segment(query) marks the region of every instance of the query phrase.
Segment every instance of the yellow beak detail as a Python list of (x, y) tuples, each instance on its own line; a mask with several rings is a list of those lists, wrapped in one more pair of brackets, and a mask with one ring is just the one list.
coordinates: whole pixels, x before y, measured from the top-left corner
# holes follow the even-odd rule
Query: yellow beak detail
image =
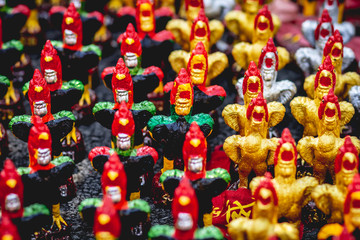
[(134, 39), (130, 38), (128, 38), (124, 41), (129, 45), (132, 45), (134, 43)]
[(118, 177), (118, 173), (113, 171), (109, 171), (108, 174), (107, 174), (110, 180), (113, 181)]
[(44, 88), (40, 86), (36, 86), (35, 89), (36, 92), (41, 92), (43, 89)]
[(179, 203), (183, 206), (185, 206), (189, 204), (190, 202), (190, 198), (186, 196), (181, 196), (179, 199)]
[(17, 182), (15, 179), (10, 179), (6, 181), (6, 185), (11, 188), (14, 188), (16, 186)]
[(14, 239), (12, 235), (8, 234), (4, 235), (1, 239), (2, 240), (13, 240)]
[(41, 133), (39, 137), (38, 136), (39, 141), (40, 139), (44, 140), (48, 140), (49, 139), (49, 135), (46, 133)]
[(123, 118), (119, 120), (119, 122), (122, 126), (126, 126), (129, 122), (129, 121), (130, 120), (126, 119)]
[(70, 17), (67, 17), (65, 20), (66, 24), (69, 25), (73, 23), (74, 21), (74, 19)]
[(190, 142), (190, 144), (194, 147), (198, 147), (200, 144), (200, 140), (198, 139), (192, 139)]
[(49, 62), (53, 60), (54, 59), (50, 56), (47, 56), (43, 59), (47, 62)]
[(107, 224), (110, 220), (110, 219), (109, 215), (105, 214), (100, 214), (98, 218), (99, 223), (103, 225)]
[(125, 75), (123, 74), (117, 74), (116, 77), (118, 80), (123, 80), (125, 77)]

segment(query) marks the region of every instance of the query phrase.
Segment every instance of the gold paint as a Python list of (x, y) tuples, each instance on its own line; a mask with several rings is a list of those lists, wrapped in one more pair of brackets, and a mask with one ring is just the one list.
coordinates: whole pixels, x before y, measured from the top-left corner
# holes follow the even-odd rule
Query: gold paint
[[(342, 223), (344, 219), (343, 218), (343, 210), (345, 199), (347, 194), (348, 186), (351, 183), (354, 176), (359, 171), (355, 168), (354, 170), (347, 170), (343, 168), (335, 175), (335, 185), (325, 184), (320, 185), (314, 188), (311, 194), (312, 199), (315, 201), (316, 205), (321, 211), (330, 216), (328, 223)], [(359, 140), (355, 137), (351, 137), (352, 142), (359, 151), (360, 147)], [(337, 154), (338, 144), (339, 143), (333, 144), (331, 147), (335, 149)], [(348, 157), (348, 155), (343, 157)]]
[(73, 23), (74, 21), (75, 20), (71, 17), (67, 17), (65, 20), (66, 24), (69, 25)]
[[(335, 69), (334, 70), (336, 78), (336, 86), (335, 84), (334, 94), (338, 97), (339, 101), (344, 100), (348, 97), (348, 93), (352, 86), (360, 85), (360, 75), (355, 72), (349, 72), (342, 74), (342, 66), (343, 58), (340, 53), (339, 57), (334, 57), (330, 52), (330, 56), (333, 65)], [(304, 89), (307, 93), (308, 97), (312, 99), (317, 97), (314, 91), (314, 84), (316, 73), (305, 78), (304, 85)], [(336, 48), (341, 49), (341, 44), (338, 42), (333, 45), (332, 50)], [(322, 61), (323, 63), (325, 58), (324, 56)]]
[[(181, 46), (184, 51), (189, 51), (191, 50), (190, 46), (190, 42), (191, 28), (194, 20), (187, 20), (177, 19), (173, 19), (168, 22), (166, 26), (166, 30), (171, 31), (175, 38), (175, 42)], [(206, 41), (208, 43), (203, 42), (206, 50), (209, 51), (212, 46), (219, 40), (220, 40), (224, 32), (224, 26), (221, 21), (215, 19), (210, 21), (209, 22), (209, 29), (206, 29), (211, 32), (210, 37), (210, 41), (209, 43), (206, 37)], [(192, 44), (194, 48), (197, 42)], [(196, 16), (197, 18), (197, 13)]]
[(269, 121), (267, 122), (264, 120), (265, 114), (263, 107), (257, 107), (253, 109), (258, 112), (264, 112), (264, 116), (262, 121), (258, 122), (252, 117), (249, 119), (246, 118), (246, 107), (238, 104), (232, 104), (225, 107), (222, 114), (226, 123), (236, 131), (240, 131), (240, 135), (234, 135), (227, 138), (224, 143), (224, 150), (231, 160), (238, 164), (240, 182), (239, 186), (247, 187), (248, 183), (248, 176), (253, 169), (257, 175), (264, 175), (267, 168), (267, 164), (272, 164), (273, 160), (273, 155), (276, 149), (277, 143), (277, 138), (267, 139), (269, 128), (278, 124), (283, 118), (285, 114), (285, 108), (281, 103), (275, 102), (268, 103)]
[[(276, 190), (278, 198), (280, 208), (278, 208), (278, 214), (277, 219), (285, 217), (289, 222), (294, 223), (299, 226), (301, 218), (301, 211), (302, 207), (306, 205), (311, 199), (310, 197), (312, 189), (318, 185), (318, 181), (313, 177), (309, 177), (307, 176), (296, 180), (296, 165), (294, 164), (294, 160), (288, 161), (283, 161), (281, 158), (281, 153), (284, 151), (292, 151), (292, 144), (286, 143), (281, 147), (279, 154), (279, 158), (276, 166), (275, 167), (275, 178), (271, 180)], [(250, 188), (253, 193), (258, 186), (260, 182), (264, 177), (257, 177), (252, 180), (250, 184)]]
[(190, 143), (192, 146), (196, 148), (198, 146), (200, 146), (198, 145), (202, 142), (198, 139), (191, 139)]
[(2, 236), (1, 240), (13, 240), (14, 239), (12, 235), (8, 234), (6, 234)]
[(308, 0), (303, 0), (303, 15), (306, 16), (315, 16), (316, 12), (316, 7), (317, 3), (316, 1)]
[[(208, 54), (208, 72), (206, 82), (206, 86), (210, 86), (212, 80), (216, 77), (221, 74), (228, 65), (228, 60), (227, 55), (221, 52), (216, 52), (214, 53)], [(179, 72), (181, 68), (183, 68), (187, 69), (187, 65), (190, 58), (190, 53), (186, 51), (182, 50), (177, 50), (172, 52), (169, 56), (169, 61), (172, 67), (175, 72)], [(191, 79), (194, 85), (195, 84), (197, 83), (194, 83), (192, 77)]]
[[(254, 24), (255, 18), (258, 12), (262, 7), (258, 1), (243, 1), (241, 10), (233, 10), (227, 13), (224, 19), (227, 27), (230, 31), (238, 37), (237, 41), (246, 42), (251, 42), (253, 38)], [(279, 17), (273, 14), (272, 13), (272, 17), (274, 28), (274, 35), (277, 32), (281, 24)]]
[(138, 199), (140, 199), (140, 191), (136, 192), (132, 192), (130, 195), (130, 201)]
[(164, 155), (163, 160), (163, 168), (161, 170), (162, 174), (163, 173), (168, 170), (172, 170), (174, 165), (174, 161), (172, 158), (171, 160), (167, 159)]
[(5, 101), (5, 104), (8, 105), (11, 103), (11, 99), (13, 102), (14, 103), (18, 101), (18, 99), (16, 97), (14, 85), (12, 81), (10, 81), (10, 86), (9, 86), (7, 91), (4, 97)]
[[(255, 202), (253, 209), (253, 216), (251, 220), (245, 217), (241, 217), (230, 222), (228, 226), (228, 232), (233, 240), (266, 240), (270, 238), (275, 236), (281, 239), (290, 240), (295, 240), (299, 239), (299, 234), (298, 230), (295, 226), (291, 224), (286, 222), (282, 223), (277, 223), (277, 215), (278, 207), (273, 204), (263, 205), (262, 205), (260, 201)], [(261, 190), (270, 191), (265, 189), (261, 189)]]
[(47, 62), (49, 62), (53, 60), (54, 59), (50, 56), (47, 56), (43, 59)]
[(212, 224), (212, 213), (205, 213), (203, 216), (204, 227), (211, 226)]
[(130, 38), (126, 38), (125, 42), (129, 45), (132, 45), (134, 43), (134, 39)]
[[(179, 86), (176, 94), (175, 101), (175, 111), (177, 115), (184, 116), (189, 115), (193, 104), (192, 99), (193, 98), (192, 85), (189, 83), (186, 84), (183, 84)], [(180, 98), (180, 93), (186, 91), (190, 91), (189, 98)]]
[(179, 201), (180, 205), (185, 206), (187, 206), (191, 201), (189, 197), (185, 196), (181, 196), (179, 199)]
[[(321, 96), (323, 96), (328, 93), (329, 90), (323, 89), (319, 86), (315, 92), (315, 99), (313, 100), (307, 97), (296, 97), (290, 102), (291, 112), (294, 117), (300, 124), (304, 126), (303, 136), (314, 136), (318, 135), (318, 132), (320, 121), (318, 118), (318, 109), (322, 100)], [(343, 102), (339, 102), (341, 114), (340, 127), (339, 131), (351, 120), (355, 112), (355, 110), (351, 103), (345, 101), (341, 101)]]
[(60, 214), (60, 203), (57, 204), (53, 205), (52, 206), (52, 211), (53, 219), (53, 223), (51, 229), (56, 223), (56, 226), (59, 228), (57, 229), (62, 229), (62, 228), (61, 224), (65, 224), (63, 225), (67, 226), (67, 224)]
[(11, 188), (14, 188), (16, 186), (17, 182), (15, 179), (10, 179), (6, 181), (6, 185)]
[(110, 219), (109, 215), (105, 214), (101, 214), (98, 216), (98, 220), (100, 224), (104, 225), (108, 223), (108, 221), (109, 223), (111, 219)]
[(37, 86), (33, 89), (37, 92), (41, 92), (43, 89), (43, 87), (39, 86)]
[[(206, 64), (206, 60), (204, 55), (194, 55), (191, 62), (190, 77), (191, 81), (193, 85), (199, 85), (203, 84), (203, 82), (207, 80), (203, 78), (205, 78)], [(202, 68), (200, 69), (194, 69), (194, 65), (196, 64), (202, 64)]]
[(41, 140), (48, 140), (49, 138), (49, 137), (48, 133), (44, 132), (43, 132), (39, 135), (38, 139)]
[[(153, 21), (153, 17), (152, 6), (148, 3), (144, 3), (140, 5), (140, 26), (141, 30), (145, 32), (149, 32), (153, 31), (155, 27)], [(148, 11), (152, 12), (150, 14), (152, 15), (148, 16), (143, 16), (142, 13), (144, 11)]]
[(95, 236), (96, 240), (114, 240), (118, 239), (109, 232), (99, 232), (95, 234)]
[(113, 181), (120, 175), (118, 173), (113, 171), (109, 171), (107, 175), (111, 181)]
[(121, 126), (126, 126), (129, 122), (129, 120), (127, 119), (122, 118), (120, 119), (119, 120), (119, 124), (123, 125)]
[(118, 80), (122, 80), (125, 79), (126, 75), (125, 77), (125, 74), (117, 74), (116, 77)]

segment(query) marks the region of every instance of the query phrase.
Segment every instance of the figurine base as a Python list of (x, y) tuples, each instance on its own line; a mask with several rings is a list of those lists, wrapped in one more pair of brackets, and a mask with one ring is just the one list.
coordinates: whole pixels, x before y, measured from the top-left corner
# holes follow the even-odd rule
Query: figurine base
[(62, 144), (61, 142), (62, 148), (62, 155), (70, 157), (75, 163), (78, 163), (84, 159), (86, 154), (84, 145), (84, 141), (81, 132), (77, 129), (76, 128), (76, 133), (77, 143), (75, 143), (71, 138), (71, 143), (69, 144), (68, 145), (66, 139), (63, 139)]
[(19, 90), (15, 89), (15, 94), (16, 100), (15, 102), (11, 100), (10, 103), (11, 104), (6, 104), (4, 99), (1, 99), (0, 102), (0, 122), (7, 128), (8, 125), (10, 121), (14, 116), (21, 115), (25, 113), (25, 111), (21, 97)]
[(78, 104), (77, 104), (72, 107), (72, 111), (75, 116), (77, 125), (88, 125), (95, 121), (92, 113), (92, 110), (94, 106), (97, 101), (97, 97), (94, 90), (91, 89), (89, 90), (91, 103), (89, 104), (85, 103), (82, 107)]

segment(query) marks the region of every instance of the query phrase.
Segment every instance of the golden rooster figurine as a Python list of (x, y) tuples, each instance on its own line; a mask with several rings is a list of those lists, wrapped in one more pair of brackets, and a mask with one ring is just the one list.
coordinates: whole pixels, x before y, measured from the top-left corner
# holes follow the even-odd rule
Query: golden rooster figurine
[[(192, 25), (191, 29), (190, 42), (190, 52), (185, 50), (181, 50), (173, 51), (169, 56), (169, 61), (174, 71), (178, 73), (181, 68), (186, 68), (192, 51), (194, 50), (198, 42), (202, 42), (204, 44), (205, 50), (209, 53), (211, 45), (211, 36), (214, 32), (210, 32), (210, 26), (207, 18), (203, 9), (200, 9), (199, 14)], [(208, 54), (208, 72), (206, 83), (206, 87), (210, 85), (210, 81), (216, 77), (223, 72), (228, 65), (228, 60), (226, 54), (219, 52), (214, 53)]]
[[(343, 202), (344, 226), (337, 223), (328, 224), (321, 228), (318, 234), (318, 239), (329, 239), (332, 235), (333, 237), (332, 239), (347, 239), (351, 240), (353, 239), (357, 239), (358, 234), (360, 227), (359, 216), (360, 210), (359, 212), (360, 207), (359, 202), (360, 204), (360, 176), (357, 172), (352, 179), (348, 178), (353, 181), (348, 185), (347, 190), (346, 197), (344, 194), (342, 197)], [(348, 238), (340, 238), (345, 235)], [(341, 236), (338, 238), (333, 238), (335, 236)]]
[[(329, 56), (335, 69), (334, 71), (336, 76), (336, 82), (334, 92), (337, 97), (341, 100), (347, 99), (350, 88), (356, 85), (360, 85), (360, 75), (355, 72), (350, 72), (342, 74), (342, 68), (343, 60), (349, 58), (353, 61), (353, 57), (348, 57), (349, 52), (344, 52), (344, 48), (343, 39), (339, 31), (335, 29), (334, 35), (329, 38), (324, 48), (323, 55), (323, 63), (325, 60), (325, 58)], [(304, 89), (310, 98), (314, 98), (314, 83), (315, 75), (311, 75), (305, 79), (304, 85)], [(348, 58), (344, 58), (345, 55)]]
[(311, 195), (312, 199), (315, 201), (316, 205), (321, 211), (330, 216), (328, 223), (342, 223), (344, 219), (343, 216), (343, 209), (346, 196), (348, 192), (348, 187), (351, 183), (354, 177), (358, 172), (359, 161), (358, 154), (358, 150), (353, 143), (351, 138), (348, 135), (345, 139), (344, 144), (340, 148), (338, 153), (335, 159), (334, 169), (335, 173), (335, 185), (325, 184), (320, 185), (315, 187)]
[[(312, 189), (318, 185), (318, 181), (313, 177), (306, 176), (296, 180), (297, 160), (297, 152), (294, 139), (292, 137), (288, 128), (285, 128), (282, 133), (282, 136), (276, 149), (274, 158), (275, 174), (275, 178), (271, 180), (277, 192), (280, 207), (278, 213), (278, 218), (284, 217), (289, 221), (298, 225), (300, 224), (301, 214), (301, 209), (309, 202)], [(264, 177), (255, 177), (250, 184), (250, 188), (254, 193), (254, 191)]]
[(282, 104), (278, 103), (276, 108), (268, 108), (268, 105), (261, 92), (260, 92), (256, 98), (252, 99), (246, 110), (246, 118), (241, 120), (243, 125), (244, 123), (245, 134), (244, 136), (236, 135), (231, 136), (226, 139), (223, 146), (225, 152), (229, 157), (233, 161), (238, 165), (239, 178), (240, 180), (239, 187), (248, 187), (248, 176), (253, 169), (257, 176), (263, 176), (267, 169), (267, 165), (273, 164), (273, 158), (277, 145), (278, 139), (274, 138), (268, 139), (267, 136), (269, 127), (277, 125), (283, 118), (285, 113), (285, 108)]
[[(304, 160), (313, 167), (313, 175), (318, 179), (320, 183), (324, 182), (327, 172), (329, 172), (335, 182), (334, 161), (339, 149), (344, 143), (344, 139), (340, 137), (341, 116), (343, 113), (341, 112), (339, 103), (331, 88), (328, 95), (324, 96), (322, 101), (318, 109), (317, 132), (318, 137), (308, 136), (302, 138), (298, 143), (297, 149), (302, 159)], [(352, 137), (352, 141), (356, 148), (360, 150), (360, 141), (356, 137)]]
[[(196, 32), (194, 33), (192, 29), (194, 24), (199, 15), (202, 10), (203, 17), (205, 17), (204, 6), (203, 0), (185, 0), (186, 16), (187, 20), (177, 19), (173, 19), (168, 22), (166, 28), (167, 30), (172, 32), (175, 37), (175, 42), (181, 46), (183, 50), (187, 51), (191, 51), (195, 47), (196, 43), (191, 44), (191, 35), (195, 34), (199, 35)], [(200, 35), (205, 36), (209, 33), (209, 44), (204, 44), (207, 48), (207, 50), (221, 38), (224, 32), (224, 27), (221, 21), (215, 19), (205, 23), (197, 23), (200, 25), (195, 29)], [(206, 32), (205, 31), (204, 27), (207, 27)]]
[[(331, 62), (330, 56), (327, 56), (324, 61), (320, 66), (318, 71), (315, 77), (314, 84), (314, 98), (313, 100), (308, 97), (296, 97), (290, 102), (291, 112), (294, 117), (300, 124), (304, 126), (303, 136), (314, 136), (318, 135), (318, 126), (320, 122), (318, 115), (318, 109), (322, 100), (324, 96), (328, 94), (330, 90), (334, 90), (336, 83), (336, 75), (334, 71), (334, 68)], [(341, 112), (340, 125), (340, 129), (351, 120), (355, 112), (354, 108), (349, 102), (343, 101), (339, 103)]]
[(296, 227), (289, 223), (277, 223), (279, 208), (279, 201), (276, 189), (272, 182), (270, 173), (266, 173), (265, 178), (261, 179), (258, 186), (254, 191), (253, 196), (255, 199), (255, 203), (252, 214), (252, 219), (241, 217), (230, 222), (228, 229), (229, 234), (233, 240), (266, 240), (271, 239), (294, 240), (299, 239), (299, 233)]
[[(242, 69), (246, 69), (251, 61), (253, 61), (257, 64), (263, 48), (267, 45), (268, 39), (274, 37), (274, 23), (271, 14), (266, 5), (259, 11), (259, 12), (256, 16), (253, 24), (250, 25), (254, 27), (252, 38), (252, 44), (245, 42), (241, 42), (234, 45), (232, 52), (233, 57), (237, 63)], [(278, 70), (282, 69), (290, 60), (290, 56), (288, 51), (284, 48), (281, 47), (277, 47), (279, 61)]]
[[(233, 34), (237, 36), (239, 41), (246, 42), (251, 42), (253, 37), (254, 27), (253, 23), (258, 12), (263, 6), (265, 0), (242, 0), (240, 3), (242, 10), (233, 10), (228, 13), (225, 17), (226, 26)], [(281, 24), (279, 17), (271, 13), (274, 27), (274, 35), (277, 32)], [(269, 1), (265, 1), (266, 3), (271, 2)]]
[[(253, 99), (257, 98), (260, 93), (263, 94), (263, 81), (260, 72), (257, 67), (255, 63), (252, 61), (249, 66), (249, 67), (245, 73), (242, 90), (243, 92), (244, 105), (236, 104), (230, 104), (225, 107), (222, 113), (224, 119), (226, 124), (236, 131), (239, 132), (240, 136), (245, 136), (246, 129), (245, 126), (247, 121), (247, 109), (250, 103)], [(265, 131), (265, 138), (268, 132), (268, 128), (276, 125), (283, 119), (285, 112), (285, 108), (281, 103), (277, 102), (271, 102), (267, 104), (266, 103), (269, 114), (272, 118), (265, 130), (264, 128), (262, 131)]]

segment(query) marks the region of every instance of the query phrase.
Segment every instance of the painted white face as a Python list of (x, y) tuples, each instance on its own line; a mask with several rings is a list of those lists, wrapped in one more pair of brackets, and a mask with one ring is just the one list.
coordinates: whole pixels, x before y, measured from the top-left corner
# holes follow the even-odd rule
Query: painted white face
[(1, 7), (5, 6), (6, 2), (5, 0), (0, 0), (0, 7)]
[(68, 193), (67, 195), (68, 190), (67, 185), (61, 185), (59, 188), (61, 198), (62, 197), (67, 197)]
[(57, 72), (55, 70), (51, 69), (45, 69), (45, 76), (44, 76), (47, 83), (49, 84), (53, 84), (57, 82)]
[(129, 95), (128, 91), (124, 90), (116, 90), (116, 100), (118, 103), (122, 103), (120, 102), (125, 101), (127, 103), (129, 100)]
[(114, 203), (117, 203), (121, 201), (121, 196), (119, 187), (113, 186), (109, 186), (111, 187), (107, 187), (106, 193), (109, 195)]
[(203, 158), (200, 156), (196, 156), (198, 157), (194, 157), (189, 159), (188, 168), (189, 170), (196, 173), (201, 171), (203, 168)]
[(34, 114), (41, 117), (45, 116), (47, 113), (47, 104), (43, 101), (38, 101), (34, 103)]
[(327, 9), (329, 14), (332, 19), (333, 22), (337, 22), (338, 18), (339, 9), (338, 7), (337, 0), (326, 0), (325, 2), (324, 0), (324, 5), (323, 5), (325, 9)]
[(44, 166), (48, 165), (51, 161), (51, 152), (49, 148), (38, 148), (38, 155), (37, 160), (38, 164)]
[(65, 29), (64, 34), (65, 37), (64, 40), (67, 45), (72, 46), (76, 44), (77, 42), (77, 35), (73, 32), (71, 30)]
[(180, 230), (183, 231), (187, 231), (192, 229), (194, 222), (193, 224), (192, 216), (188, 213), (179, 213), (178, 216), (177, 222), (175, 227)]
[(125, 54), (124, 58), (126, 67), (131, 68), (133, 68), (137, 66), (138, 64), (138, 59), (135, 53), (131, 53), (129, 52)]
[(317, 41), (316, 42), (316, 46), (319, 50), (323, 51), (324, 47), (325, 47), (326, 43), (331, 35), (332, 35), (332, 32), (331, 23), (327, 22), (326, 23), (322, 23), (321, 27), (320, 25), (319, 37)]
[(276, 66), (276, 58), (274, 53), (273, 52), (270, 52), (266, 53), (260, 70), (261, 72), (261, 76), (262, 76), (265, 88), (271, 88), (276, 80), (277, 75)]
[(10, 212), (14, 212), (20, 210), (21, 206), (21, 203), (19, 198), (17, 194), (13, 193), (7, 195), (5, 201), (5, 209)]
[(130, 149), (131, 145), (131, 137), (128, 135), (123, 133), (119, 133), (116, 138), (116, 144), (118, 149), (122, 150), (126, 150)]
[(81, 7), (81, 0), (71, 0), (71, 3), (73, 3), (76, 9), (80, 9)]

